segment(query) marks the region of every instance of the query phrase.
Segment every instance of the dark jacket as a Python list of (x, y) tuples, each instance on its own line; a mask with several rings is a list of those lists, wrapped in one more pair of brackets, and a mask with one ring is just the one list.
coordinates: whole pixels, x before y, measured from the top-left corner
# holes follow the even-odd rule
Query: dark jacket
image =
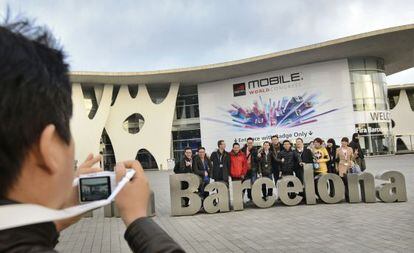
[(298, 159), (298, 162), (309, 163), (313, 163), (313, 154), (311, 150), (307, 148), (304, 148), (302, 152), (297, 151), (299, 150), (294, 150)]
[[(280, 169), (283, 175), (289, 175), (293, 173), (295, 166), (299, 161), (299, 159), (297, 155), (294, 151), (290, 150), (289, 151), (283, 150), (278, 153), (276, 160), (276, 161), (280, 163)], [(282, 164), (282, 158), (284, 158), (284, 162)]]
[(302, 168), (303, 168), (300, 164), (301, 162), (306, 163), (313, 163), (313, 154), (311, 150), (307, 148), (304, 147), (302, 151), (301, 152), (297, 149), (293, 150), (296, 155), (297, 159), (295, 162), (295, 168), (294, 166), (296, 176), (300, 178), (302, 178), (302, 173), (303, 175)]
[(240, 150), (245, 154), (246, 158), (246, 161), (250, 159), (251, 163), (251, 165), (250, 169), (248, 168), (246, 176), (247, 178), (251, 178), (253, 173), (257, 173), (258, 169), (258, 153), (257, 148), (253, 146), (251, 150), (250, 151), (249, 155), (247, 155), (247, 145), (243, 145), (245, 146)]
[(357, 150), (358, 157), (362, 159), (364, 159), (364, 154), (358, 140), (354, 140), (350, 142), (349, 145), (353, 150), (354, 154)]
[(272, 162), (273, 158), (272, 157), (272, 153), (269, 151), (267, 155), (265, 154), (264, 150), (260, 153), (259, 164), (259, 173), (260, 173), (264, 176), (270, 176), (272, 173)]
[(270, 146), (270, 151), (272, 154), (272, 167), (273, 173), (279, 173), (280, 167), (281, 166), (280, 162), (277, 161), (277, 157), (280, 151), (283, 150), (284, 150), (282, 144), (274, 145), (272, 142)]
[(178, 174), (189, 173), (193, 173), (192, 162), (191, 160), (191, 165), (187, 166), (186, 163), (186, 161), (190, 161), (185, 157), (180, 160), (181, 161), (176, 162), (174, 169), (174, 173)]
[[(11, 253), (24, 252), (58, 252), (54, 250), (54, 248), (58, 242), (59, 235), (53, 222), (44, 223), (29, 225), (0, 231), (0, 252), (7, 252)], [(133, 252), (184, 252), (184, 250), (163, 230), (149, 217), (137, 219), (129, 225), (124, 235), (124, 236)], [(0, 205), (12, 204), (13, 202), (5, 200), (0, 200)]]
[(224, 150), (224, 154), (222, 154), (217, 150), (211, 154), (210, 159), (212, 163), (212, 172), (211, 174), (212, 178), (216, 181), (223, 181), (228, 182), (230, 166), (230, 158), (229, 154), (225, 151)]
[(327, 163), (328, 169), (328, 173), (336, 173), (336, 162), (339, 162), (339, 159), (336, 159), (336, 151), (339, 146), (335, 145), (331, 147), (333, 148), (326, 147), (327, 150), (329, 155), (329, 159), (330, 159)]
[[(193, 157), (193, 170), (194, 174), (198, 175), (201, 179), (203, 182), (205, 175), (204, 171), (204, 166), (203, 162), (199, 156), (200, 155), (197, 155)], [(205, 159), (207, 160), (208, 168), (208, 177), (211, 177), (212, 165), (212, 164), (209, 158), (206, 155)]]

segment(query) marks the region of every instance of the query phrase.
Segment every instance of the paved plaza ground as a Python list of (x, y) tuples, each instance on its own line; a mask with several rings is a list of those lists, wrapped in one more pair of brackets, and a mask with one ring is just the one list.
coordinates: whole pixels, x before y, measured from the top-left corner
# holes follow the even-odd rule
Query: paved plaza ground
[[(274, 207), (266, 209), (248, 208), (243, 211), (214, 214), (198, 214), (193, 216), (177, 217), (170, 217), (170, 205), (168, 175), (173, 172), (163, 172), (153, 171), (147, 172), (152, 188), (155, 192), (156, 208), (157, 216), (153, 219), (162, 226), (187, 252), (368, 252), (414, 252), (414, 155), (402, 155), (367, 158), (367, 171), (375, 174), (381, 171), (390, 170), (401, 171), (405, 176), (407, 186), (408, 202), (402, 203), (366, 203), (351, 204), (347, 203), (333, 204), (300, 205), (290, 207), (277, 203)], [(85, 218), (62, 233), (57, 248), (60, 252), (131, 252), (123, 238), (125, 227), (119, 218), (103, 218), (103, 210), (95, 210), (93, 218)]]

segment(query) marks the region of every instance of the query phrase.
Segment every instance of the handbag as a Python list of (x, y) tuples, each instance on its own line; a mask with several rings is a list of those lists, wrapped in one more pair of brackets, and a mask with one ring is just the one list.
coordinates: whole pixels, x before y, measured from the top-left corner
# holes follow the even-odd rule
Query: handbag
[(361, 173), (361, 169), (359, 165), (356, 163), (354, 163), (351, 168), (351, 173), (355, 174), (360, 173)]

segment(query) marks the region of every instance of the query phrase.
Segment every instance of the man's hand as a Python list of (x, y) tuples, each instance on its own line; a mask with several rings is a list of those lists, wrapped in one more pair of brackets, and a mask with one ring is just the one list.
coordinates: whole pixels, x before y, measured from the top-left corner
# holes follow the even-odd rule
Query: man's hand
[(147, 216), (147, 209), (149, 200), (150, 190), (148, 181), (145, 175), (141, 165), (138, 161), (128, 161), (116, 164), (116, 178), (117, 182), (121, 180), (125, 174), (127, 168), (135, 169), (136, 173), (129, 183), (128, 182), (115, 198), (115, 202), (122, 218), (126, 226), (127, 226), (137, 219), (143, 217)]
[(282, 158), (281, 161), (283, 164), (285, 162), (285, 158)]
[(80, 175), (94, 173), (103, 171), (103, 169), (98, 167), (94, 167), (95, 164), (100, 162), (102, 158), (100, 155), (96, 156), (95, 156), (91, 153), (90, 153), (83, 163), (79, 166), (75, 173), (75, 177), (79, 177)]
[[(102, 168), (96, 167), (92, 167), (101, 160), (101, 156), (94, 156), (91, 152), (82, 164), (80, 165), (75, 173), (75, 177), (78, 177), (83, 174), (87, 174), (94, 173), (102, 171)], [(56, 228), (59, 232), (80, 220), (81, 216), (77, 216), (70, 218), (66, 219), (57, 221), (55, 221), (55, 224)], [(61, 208), (65, 208), (81, 204), (79, 203), (79, 197), (78, 186), (74, 186), (76, 187), (73, 187), (69, 197), (67, 201), (63, 207)]]

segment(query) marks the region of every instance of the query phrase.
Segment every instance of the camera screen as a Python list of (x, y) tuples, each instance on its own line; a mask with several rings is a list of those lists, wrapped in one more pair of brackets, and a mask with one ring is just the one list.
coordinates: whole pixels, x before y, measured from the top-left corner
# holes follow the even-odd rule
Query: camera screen
[(81, 201), (83, 202), (99, 200), (105, 199), (109, 197), (111, 193), (111, 189), (110, 178), (109, 176), (105, 176), (103, 177), (85, 178), (81, 178), (80, 181), (80, 193)]

